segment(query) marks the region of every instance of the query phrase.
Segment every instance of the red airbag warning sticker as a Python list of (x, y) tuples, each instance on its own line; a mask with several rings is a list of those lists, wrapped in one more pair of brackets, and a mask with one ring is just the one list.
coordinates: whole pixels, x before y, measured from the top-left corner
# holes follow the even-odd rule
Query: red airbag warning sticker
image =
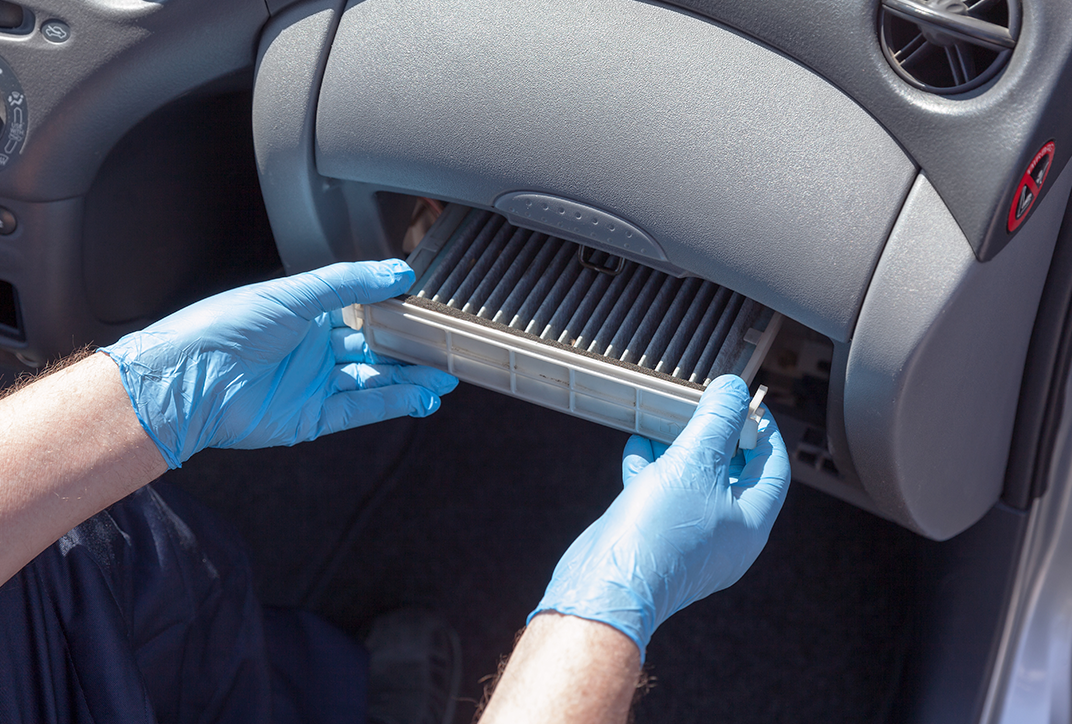
[(1007, 227), (1009, 232), (1014, 232), (1027, 216), (1035, 201), (1040, 194), (1054, 158), (1055, 146), (1054, 142), (1050, 141), (1042, 147), (1034, 157), (1024, 173), (1016, 189), (1010, 208)]

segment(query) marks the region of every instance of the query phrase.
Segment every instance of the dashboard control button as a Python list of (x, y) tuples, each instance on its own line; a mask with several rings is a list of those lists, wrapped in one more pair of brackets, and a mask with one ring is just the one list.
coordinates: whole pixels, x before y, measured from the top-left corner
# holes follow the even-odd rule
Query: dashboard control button
[(1053, 141), (1048, 141), (1036, 154), (1021, 177), (1011, 204), (1008, 218), (1007, 229), (1009, 233), (1014, 232), (1024, 220), (1030, 211), (1036, 199), (1040, 194), (1045, 183), (1055, 152), (1055, 145)]
[(17, 227), (17, 221), (15, 216), (12, 211), (4, 207), (0, 206), (0, 236), (4, 236), (9, 235), (15, 231)]
[(71, 36), (71, 31), (68, 25), (62, 21), (58, 20), (49, 20), (42, 24), (41, 28), (41, 32), (45, 39), (53, 43), (58, 44), (66, 42)]

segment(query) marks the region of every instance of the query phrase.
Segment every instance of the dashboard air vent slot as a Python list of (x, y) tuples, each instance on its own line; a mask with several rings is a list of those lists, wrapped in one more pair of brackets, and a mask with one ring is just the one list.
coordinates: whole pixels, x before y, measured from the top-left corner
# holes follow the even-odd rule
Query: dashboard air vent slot
[(913, 86), (936, 94), (953, 94), (967, 92), (983, 85), (995, 77), (1006, 64), (1015, 46), (1020, 26), (1020, 10), (1017, 0), (881, 0), (879, 23), (880, 41), (884, 54), (896, 72)]
[(368, 341), (375, 350), (396, 358), (444, 367), (463, 379), (609, 425), (670, 441), (687, 420), (705, 384), (721, 373), (736, 373), (751, 382), (777, 331), (781, 316), (751, 299), (698, 277), (676, 278), (637, 263), (512, 225), (496, 213), (449, 206), (409, 259), (419, 277), (407, 296), (361, 309)]

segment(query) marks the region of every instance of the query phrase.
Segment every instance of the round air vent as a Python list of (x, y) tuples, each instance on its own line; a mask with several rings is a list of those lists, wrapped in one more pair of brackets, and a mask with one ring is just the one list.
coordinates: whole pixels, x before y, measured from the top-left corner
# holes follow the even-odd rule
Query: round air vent
[(1015, 46), (1020, 26), (1020, 9), (1017, 0), (881, 0), (879, 24), (881, 47), (887, 59), (898, 74), (913, 86), (936, 94), (953, 94), (969, 91), (991, 80), (1005, 65)]

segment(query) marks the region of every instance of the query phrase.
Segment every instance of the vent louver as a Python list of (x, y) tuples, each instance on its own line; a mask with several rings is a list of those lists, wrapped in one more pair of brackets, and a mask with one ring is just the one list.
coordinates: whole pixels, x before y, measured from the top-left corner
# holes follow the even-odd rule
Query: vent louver
[(554, 237), (516, 227), (497, 214), (450, 206), (409, 259), (419, 278), (406, 297), (361, 309), (369, 343), (379, 352), (405, 360), (442, 366), (465, 380), (619, 428), (670, 442), (687, 420), (705, 384), (721, 373), (736, 373), (750, 382), (775, 336), (781, 317), (753, 300), (705, 280), (689, 277), (682, 279)]
[(1020, 10), (1017, 0), (882, 0), (879, 19), (880, 41), (884, 55), (898, 74), (913, 86), (933, 93), (946, 95), (967, 92), (983, 85), (995, 77), (1006, 64), (1015, 46), (1020, 26)]

